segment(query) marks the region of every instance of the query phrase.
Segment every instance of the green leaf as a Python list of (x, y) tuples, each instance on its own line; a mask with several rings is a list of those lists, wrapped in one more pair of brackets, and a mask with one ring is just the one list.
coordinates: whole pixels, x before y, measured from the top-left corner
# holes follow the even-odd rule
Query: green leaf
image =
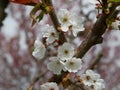
[(36, 18), (36, 20), (37, 18), (39, 23), (42, 19), (45, 13), (42, 11), (41, 12)]
[(109, 2), (120, 2), (120, 0), (109, 0)]

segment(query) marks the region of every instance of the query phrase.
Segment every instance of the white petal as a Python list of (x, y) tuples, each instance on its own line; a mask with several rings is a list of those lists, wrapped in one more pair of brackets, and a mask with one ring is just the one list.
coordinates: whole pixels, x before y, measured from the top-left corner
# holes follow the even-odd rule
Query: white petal
[(55, 74), (61, 74), (61, 72), (64, 67), (64, 63), (60, 61), (60, 59), (56, 57), (53, 57), (49, 59), (52, 61), (47, 64), (47, 68)]
[(53, 26), (46, 25), (44, 29), (44, 33), (42, 33), (44, 38), (45, 36), (47, 39), (46, 40), (47, 44), (51, 44), (52, 43), (56, 40), (58, 40), (59, 36), (57, 32), (57, 30), (56, 32)]
[(72, 32), (75, 37), (77, 36), (78, 32), (86, 30), (85, 29), (82, 24), (81, 26), (79, 25), (80, 26), (76, 25), (78, 26), (73, 26), (72, 28)]
[(72, 58), (74, 54), (74, 50), (73, 46), (69, 43), (64, 43), (63, 45), (58, 47), (58, 56), (61, 60), (66, 61), (64, 60), (68, 60)]
[(82, 68), (82, 62), (80, 58), (72, 58), (72, 59), (67, 61), (65, 64), (66, 69), (70, 72), (76, 72)]
[(33, 50), (32, 55), (36, 58), (40, 60), (41, 59), (45, 56), (46, 49), (44, 45), (43, 45), (41, 41), (37, 40), (35, 40), (34, 47), (34, 52)]

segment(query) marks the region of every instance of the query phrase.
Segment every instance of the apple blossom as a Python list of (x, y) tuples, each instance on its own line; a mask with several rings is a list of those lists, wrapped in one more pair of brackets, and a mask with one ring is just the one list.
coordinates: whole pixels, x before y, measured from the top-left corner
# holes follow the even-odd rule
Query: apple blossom
[(104, 80), (102, 79), (100, 79), (100, 75), (99, 74), (94, 72), (95, 71), (89, 70), (87, 70), (86, 73), (81, 76), (81, 80), (82, 79), (84, 84), (91, 87), (92, 89), (97, 90), (101, 90), (106, 87), (104, 85)]
[(53, 26), (50, 26), (47, 24), (44, 29), (43, 36), (44, 37), (48, 38), (46, 40), (47, 45), (52, 43), (56, 40), (58, 40), (59, 36), (57, 32), (54, 28)]
[(95, 90), (103, 90), (104, 87), (105, 89), (104, 80), (102, 79), (98, 79), (96, 82), (92, 83), (91, 88)]
[(63, 44), (63, 45), (58, 47), (58, 57), (62, 60), (64, 61), (72, 58), (74, 54), (74, 49), (72, 45), (70, 43), (66, 42)]
[(66, 60), (65, 66), (66, 70), (68, 70), (70, 72), (76, 72), (82, 68), (82, 60), (79, 58), (77, 58), (73, 57), (73, 58), (67, 61)]
[(81, 31), (85, 30), (84, 29), (83, 22), (84, 21), (83, 17), (79, 17), (73, 13), (68, 11), (67, 9), (60, 9), (60, 11), (58, 13), (58, 18), (61, 24), (61, 30), (65, 32), (70, 31), (72, 31), (73, 35), (76, 37), (78, 32)]
[(61, 74), (61, 72), (64, 67), (64, 63), (57, 57), (51, 57), (50, 59), (51, 61), (47, 64), (47, 68), (55, 74)]

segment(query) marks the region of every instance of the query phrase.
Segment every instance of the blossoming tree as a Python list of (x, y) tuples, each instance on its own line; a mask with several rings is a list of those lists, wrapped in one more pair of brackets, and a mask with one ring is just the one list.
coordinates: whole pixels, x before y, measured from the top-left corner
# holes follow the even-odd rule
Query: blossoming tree
[[(98, 64), (102, 57), (102, 51), (105, 51), (100, 49), (100, 53), (94, 57), (92, 61), (90, 62), (84, 61), (83, 57), (94, 45), (98, 44), (102, 44), (105, 36), (104, 33), (109, 31), (113, 29), (119, 29), (119, 24), (120, 24), (119, 20), (120, 2), (119, 0), (89, 0), (88, 3), (95, 6), (94, 10), (98, 11), (95, 22), (91, 28), (91, 24), (87, 21), (87, 17), (82, 9), (77, 9), (83, 6), (81, 5), (83, 0), (80, 1), (76, 0), (75, 1), (69, 0), (64, 1), (62, 0), (29, 0), (9, 0), (9, 2), (33, 6), (33, 8), (30, 13), (31, 23), (32, 21), (31, 28), (38, 24), (39, 22), (40, 26), (39, 31), (35, 36), (34, 45), (30, 46), (29, 48), (32, 56), (37, 64), (38, 71), (34, 75), (33, 79), (29, 83), (29, 87), (28, 85), (27, 90), (34, 90), (35, 84), (41, 80), (37, 89), (38, 90), (91, 90), (104, 90), (105, 88), (105, 82), (101, 77), (95, 70)], [(66, 2), (65, 6), (62, 7), (63, 2)], [(57, 5), (60, 7), (58, 7), (54, 4), (60, 4), (62, 5)], [(75, 7), (74, 5), (78, 5), (80, 7)], [(79, 4), (74, 3), (76, 2), (79, 3)], [(1, 3), (4, 1), (0, 1)], [(3, 20), (2, 18), (1, 21)]]

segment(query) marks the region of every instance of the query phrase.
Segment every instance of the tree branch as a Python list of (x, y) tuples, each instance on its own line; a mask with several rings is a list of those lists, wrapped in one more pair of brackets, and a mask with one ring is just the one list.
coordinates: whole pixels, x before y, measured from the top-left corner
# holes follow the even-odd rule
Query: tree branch
[(81, 58), (84, 56), (91, 47), (97, 44), (102, 43), (103, 39), (102, 35), (103, 35), (107, 28), (107, 23), (106, 22), (109, 16), (111, 19), (116, 17), (118, 13), (118, 11), (115, 11), (116, 6), (114, 4), (110, 9), (110, 13), (109, 14), (103, 13), (98, 19), (94, 25), (92, 29), (88, 34), (86, 38), (81, 44), (78, 48), (77, 50), (78, 50), (76, 54), (75, 55), (76, 57)]

